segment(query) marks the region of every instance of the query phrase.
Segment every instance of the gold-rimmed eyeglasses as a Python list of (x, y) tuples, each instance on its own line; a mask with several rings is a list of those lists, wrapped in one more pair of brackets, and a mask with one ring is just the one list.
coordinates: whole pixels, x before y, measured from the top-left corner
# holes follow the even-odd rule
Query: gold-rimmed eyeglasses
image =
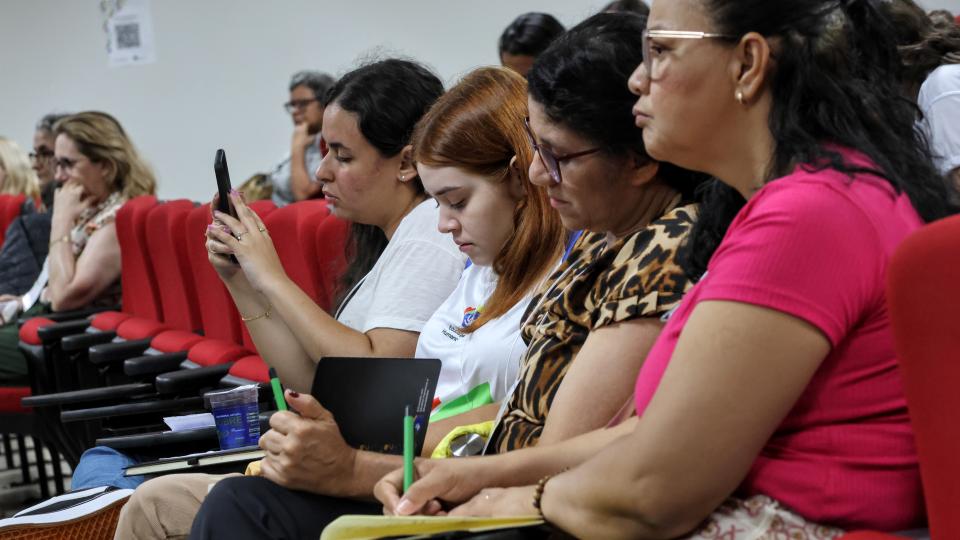
[(652, 80), (659, 78), (661, 74), (654, 71), (658, 66), (655, 56), (660, 52), (652, 50), (651, 43), (651, 38), (679, 39), (697, 40), (704, 39), (716, 39), (733, 40), (737, 37), (728, 34), (714, 33), (699, 31), (667, 30), (653, 29), (655, 30), (644, 30), (641, 36), (642, 42), (642, 57), (644, 66), (648, 77)]

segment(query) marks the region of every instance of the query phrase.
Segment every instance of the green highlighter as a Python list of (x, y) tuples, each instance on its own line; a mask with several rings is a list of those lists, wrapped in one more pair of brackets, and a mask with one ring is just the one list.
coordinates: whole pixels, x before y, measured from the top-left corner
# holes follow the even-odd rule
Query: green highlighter
[(410, 407), (406, 405), (403, 426), (403, 460), (404, 466), (403, 489), (405, 493), (414, 481), (414, 418), (410, 413)]
[(284, 397), (282, 388), (275, 369), (271, 367), (269, 370), (270, 383), (278, 411), (287, 411), (288, 407)]

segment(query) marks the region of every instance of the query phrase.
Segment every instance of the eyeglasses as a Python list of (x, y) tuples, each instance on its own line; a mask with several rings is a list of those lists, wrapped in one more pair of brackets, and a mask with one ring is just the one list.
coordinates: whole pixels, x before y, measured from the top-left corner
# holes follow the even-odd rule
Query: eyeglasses
[(552, 150), (537, 143), (534, 135), (529, 123), (529, 117), (524, 118), (524, 124), (528, 138), (533, 149), (538, 155), (544, 167), (548, 172), (552, 180), (557, 184), (561, 183), (562, 179), (560, 168), (560, 163), (565, 161), (595, 153), (603, 149), (599, 147), (578, 152), (564, 154), (558, 156)]
[(48, 149), (40, 147), (33, 152), (29, 152), (29, 158), (33, 160), (40, 161), (45, 161), (49, 160), (54, 157), (54, 152)]
[(62, 168), (66, 170), (71, 170), (76, 165), (79, 160), (75, 159), (65, 158), (61, 158), (54, 160), (54, 166), (56, 170)]
[(659, 79), (662, 75), (659, 71), (655, 72), (655, 70), (660, 64), (656, 63), (651, 50), (651, 38), (686, 39), (722, 39), (731, 40), (737, 37), (725, 34), (696, 31), (662, 30), (645, 30), (641, 33), (642, 47), (642, 57), (647, 77), (651, 80)]
[(283, 104), (284, 108), (288, 113), (292, 113), (294, 110), (303, 109), (307, 107), (311, 103), (318, 101), (317, 98), (310, 99), (292, 100)]

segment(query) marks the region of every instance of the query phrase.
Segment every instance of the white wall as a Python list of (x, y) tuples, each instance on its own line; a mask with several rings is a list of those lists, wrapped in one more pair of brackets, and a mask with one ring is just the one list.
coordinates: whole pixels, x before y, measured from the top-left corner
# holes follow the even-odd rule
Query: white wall
[(226, 148), (235, 185), (254, 172), (268, 170), (289, 148), (291, 121), (280, 105), (287, 100), (287, 83), (292, 72), (306, 68), (321, 69), (336, 75), (347, 71), (359, 56), (377, 48), (419, 59), (434, 68), (448, 84), (475, 66), (497, 63), (496, 41), (503, 28), (520, 12), (539, 10), (553, 13), (566, 25), (574, 24), (603, 4), (603, 0), (457, 0), (375, 1), (287, 0), (276, 2), (245, 0), (152, 0), (152, 13), (158, 61), (152, 65), (108, 68), (98, 0), (0, 0), (0, 131), (29, 149), (33, 126), (39, 117), (52, 110), (102, 109), (116, 115), (158, 174), (160, 196), (207, 200), (214, 190), (213, 158), (216, 147)]
[[(376, 48), (417, 58), (433, 67), (448, 84), (473, 67), (497, 62), (496, 40), (502, 30), (517, 14), (527, 11), (550, 11), (569, 27), (596, 10), (605, 0), (351, 0), (335, 2), (331, 0), (151, 0), (158, 61), (151, 65), (108, 69), (98, 0), (0, 0), (0, 133), (30, 148), (33, 125), (40, 116), (52, 110), (102, 109), (117, 116), (159, 175), (161, 197), (206, 200), (213, 191), (212, 160), (216, 147), (226, 148), (235, 184), (275, 163), (289, 147), (290, 119), (280, 107), (287, 98), (287, 80), (294, 71), (307, 68), (326, 70), (335, 75), (348, 70), (359, 56)], [(960, 0), (920, 0), (925, 7), (960, 11)]]

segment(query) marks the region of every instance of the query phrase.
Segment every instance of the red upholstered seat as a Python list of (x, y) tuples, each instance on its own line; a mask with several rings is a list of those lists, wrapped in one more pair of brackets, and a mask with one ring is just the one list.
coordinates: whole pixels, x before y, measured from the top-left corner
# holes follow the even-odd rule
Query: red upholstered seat
[(224, 340), (204, 339), (190, 348), (188, 352), (188, 359), (201, 366), (212, 366), (234, 361), (244, 356), (250, 355), (251, 351), (237, 344)]
[(27, 344), (37, 346), (42, 345), (38, 334), (38, 330), (43, 327), (47, 326), (51, 324), (55, 324), (55, 322), (45, 317), (33, 317), (24, 323), (19, 330), (19, 339)]
[(166, 324), (155, 320), (136, 317), (133, 317), (126, 320), (117, 327), (117, 334), (127, 340), (135, 340), (152, 338), (170, 327)]
[(25, 195), (0, 195), (0, 245), (2, 245), (6, 231), (12, 221), (21, 214), (22, 206), (26, 199)]
[(234, 363), (229, 370), (229, 374), (236, 377), (255, 382), (269, 382), (269, 378), (268, 367), (259, 355), (252, 355), (241, 358)]
[(188, 350), (197, 343), (204, 340), (204, 337), (192, 332), (177, 330), (169, 330), (158, 334), (151, 340), (151, 347), (161, 352), (171, 352)]
[(96, 314), (91, 321), (91, 326), (97, 330), (106, 331), (116, 331), (121, 324), (132, 317), (132, 315), (128, 313), (116, 311), (106, 311)]
[(21, 406), (21, 399), (31, 395), (31, 391), (29, 387), (0, 387), (0, 414), (23, 413), (29, 412), (31, 410)]

